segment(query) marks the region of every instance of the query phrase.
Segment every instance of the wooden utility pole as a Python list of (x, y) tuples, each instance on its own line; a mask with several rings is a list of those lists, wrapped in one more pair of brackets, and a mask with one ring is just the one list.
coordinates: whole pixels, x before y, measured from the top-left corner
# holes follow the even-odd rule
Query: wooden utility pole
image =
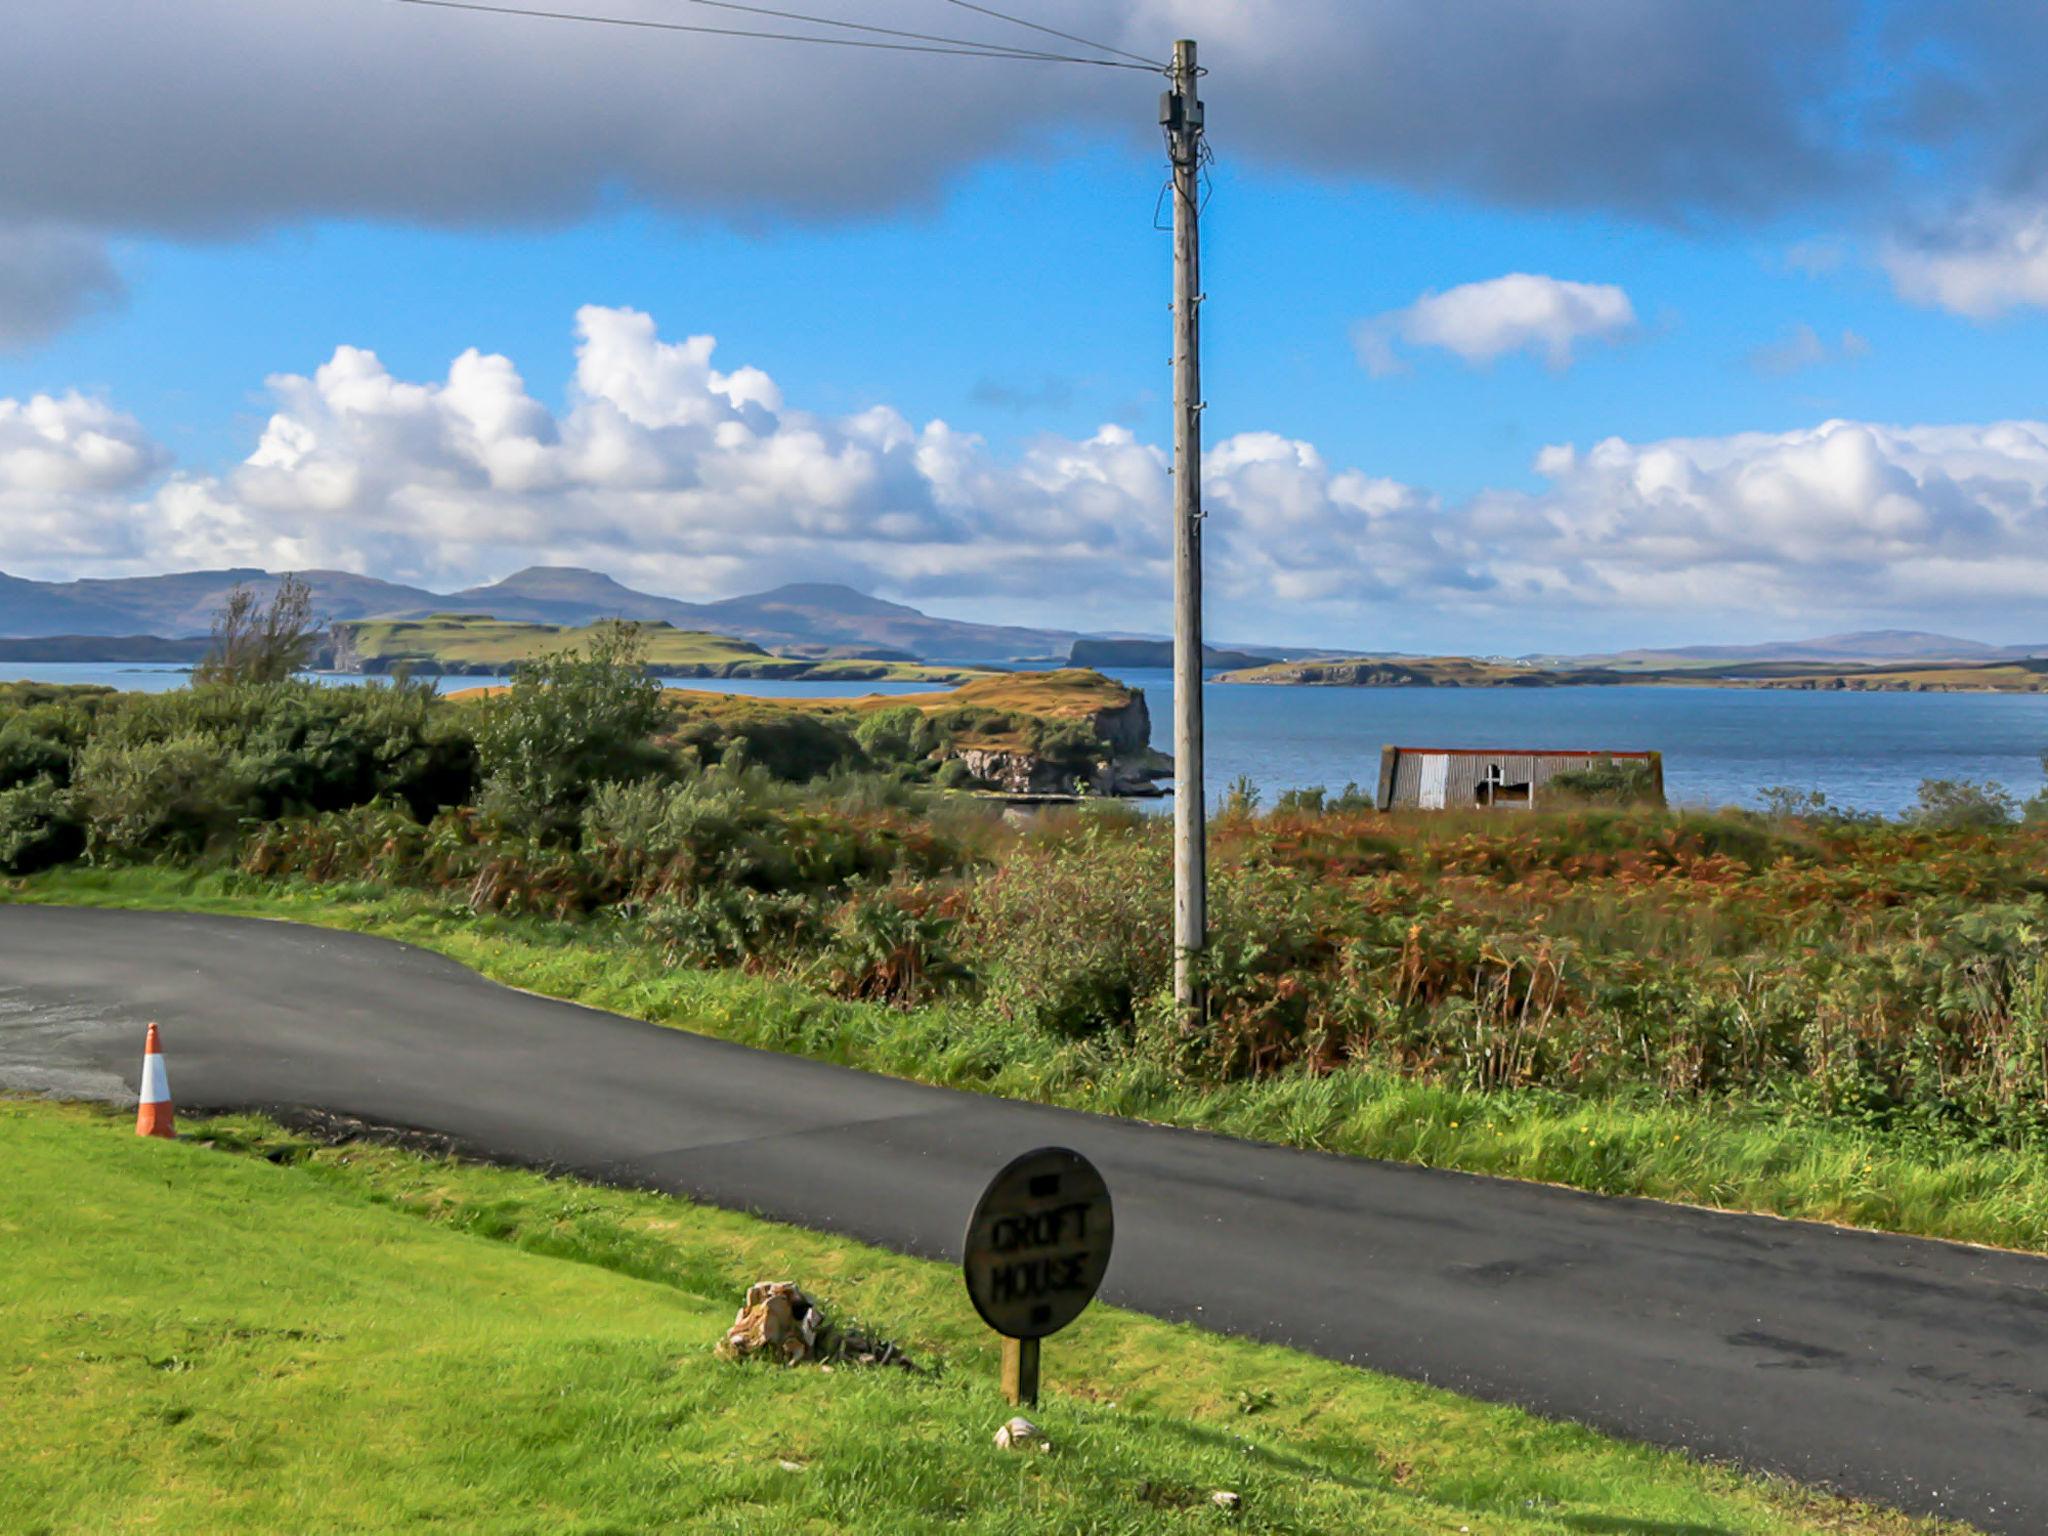
[(1175, 887), (1175, 999), (1183, 1031), (1199, 1028), (1206, 1012), (1198, 961), (1206, 942), (1206, 817), (1203, 755), (1202, 544), (1200, 334), (1199, 194), (1204, 124), (1194, 40), (1177, 40), (1161, 111), (1172, 163), (1174, 275), (1174, 529), (1175, 625), (1174, 629)]

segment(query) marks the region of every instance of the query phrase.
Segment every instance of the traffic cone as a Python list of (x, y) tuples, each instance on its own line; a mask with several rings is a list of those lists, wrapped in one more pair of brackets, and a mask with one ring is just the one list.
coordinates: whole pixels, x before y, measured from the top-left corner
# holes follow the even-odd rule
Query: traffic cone
[(148, 1024), (136, 1130), (138, 1136), (175, 1138), (174, 1112), (156, 1022)]

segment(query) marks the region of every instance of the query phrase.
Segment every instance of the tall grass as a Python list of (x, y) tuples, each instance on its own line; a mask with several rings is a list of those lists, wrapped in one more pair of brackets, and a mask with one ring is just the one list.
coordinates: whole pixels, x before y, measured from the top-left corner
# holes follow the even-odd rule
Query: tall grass
[(1645, 1087), (1596, 1095), (1543, 1089), (1462, 1087), (1363, 1062), (1325, 1070), (1304, 1064), (1256, 1078), (1212, 1082), (1177, 1069), (1164, 1053), (1108, 1038), (1070, 1038), (994, 1022), (978, 1007), (955, 999), (908, 1008), (835, 998), (793, 981), (733, 970), (670, 965), (630, 922), (474, 914), (461, 902), (376, 885), (280, 883), (223, 872), (200, 875), (157, 869), (70, 872), (0, 887), (5, 899), (282, 917), (396, 938), (441, 952), (509, 985), (747, 1044), (955, 1088), (1233, 1134), (1300, 1147), (1562, 1184), (1613, 1195), (1638, 1195), (2048, 1252), (2048, 1151), (1959, 1136), (1941, 1123), (1877, 1122), (1770, 1099), (1669, 1097)]

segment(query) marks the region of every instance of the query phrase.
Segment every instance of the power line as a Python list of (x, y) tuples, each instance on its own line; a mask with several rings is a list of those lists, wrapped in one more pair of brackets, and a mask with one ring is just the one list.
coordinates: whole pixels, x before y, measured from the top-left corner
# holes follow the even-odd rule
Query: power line
[(399, 0), (403, 3), (430, 7), (664, 31), (881, 50), (1035, 62), (1054, 62), (1153, 71), (1156, 66), (1125, 63), (1121, 61), (1018, 50), (996, 45), (947, 46), (904, 42), (896, 43), (808, 34), (716, 27), (647, 19), (614, 17), (482, 3), (478, 0)]
[(983, 51), (1007, 53), (1029, 58), (1044, 59), (1049, 57), (1045, 50), (906, 30), (837, 19), (742, 3), (737, 0), (685, 0), (689, 3), (721, 10), (740, 12), (861, 32)]
[(1149, 69), (1164, 72), (1164, 66), (1133, 53), (998, 11), (970, 0), (948, 0), (952, 5), (1064, 40), (1137, 62)]

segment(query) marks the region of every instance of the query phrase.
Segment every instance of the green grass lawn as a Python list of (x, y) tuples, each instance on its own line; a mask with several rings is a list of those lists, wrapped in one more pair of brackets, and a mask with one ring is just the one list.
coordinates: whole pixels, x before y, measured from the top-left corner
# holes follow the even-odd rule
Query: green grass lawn
[[(994, 1391), (995, 1352), (952, 1269), (676, 1201), (360, 1145), (325, 1149), (251, 1117), (186, 1124), (182, 1143), (138, 1140), (122, 1119), (74, 1106), (0, 1099), (0, 1532), (371, 1532), (425, 1528), (481, 1532), (1117, 1532), (1232, 1528), (1257, 1531), (1687, 1536), (1958, 1531), (1841, 1502), (1281, 1350), (1099, 1308), (1047, 1347), (1049, 1455), (1004, 1455), (989, 1440), (1009, 1411)], [(734, 1366), (711, 1356), (747, 1282), (795, 1277), (831, 1308), (906, 1345), (929, 1372)], [(1217, 1488), (1244, 1496), (1235, 1518), (1208, 1504)]]
[(0, 885), (0, 900), (191, 910), (295, 920), (393, 937), (441, 952), (503, 983), (680, 1028), (944, 1086), (1214, 1130), (1258, 1140), (1627, 1194), (2048, 1252), (2048, 1158), (2037, 1152), (1870, 1129), (1776, 1105), (1579, 1099), (1542, 1091), (1471, 1093), (1355, 1066), (1318, 1076), (1296, 1072), (1218, 1087), (1190, 1086), (1147, 1059), (1016, 1030), (998, 1031), (946, 1005), (910, 1010), (836, 1000), (739, 972), (666, 967), (657, 952), (598, 919), (574, 924), (476, 915), (452, 898), (376, 887), (267, 882), (236, 874), (74, 867)]

